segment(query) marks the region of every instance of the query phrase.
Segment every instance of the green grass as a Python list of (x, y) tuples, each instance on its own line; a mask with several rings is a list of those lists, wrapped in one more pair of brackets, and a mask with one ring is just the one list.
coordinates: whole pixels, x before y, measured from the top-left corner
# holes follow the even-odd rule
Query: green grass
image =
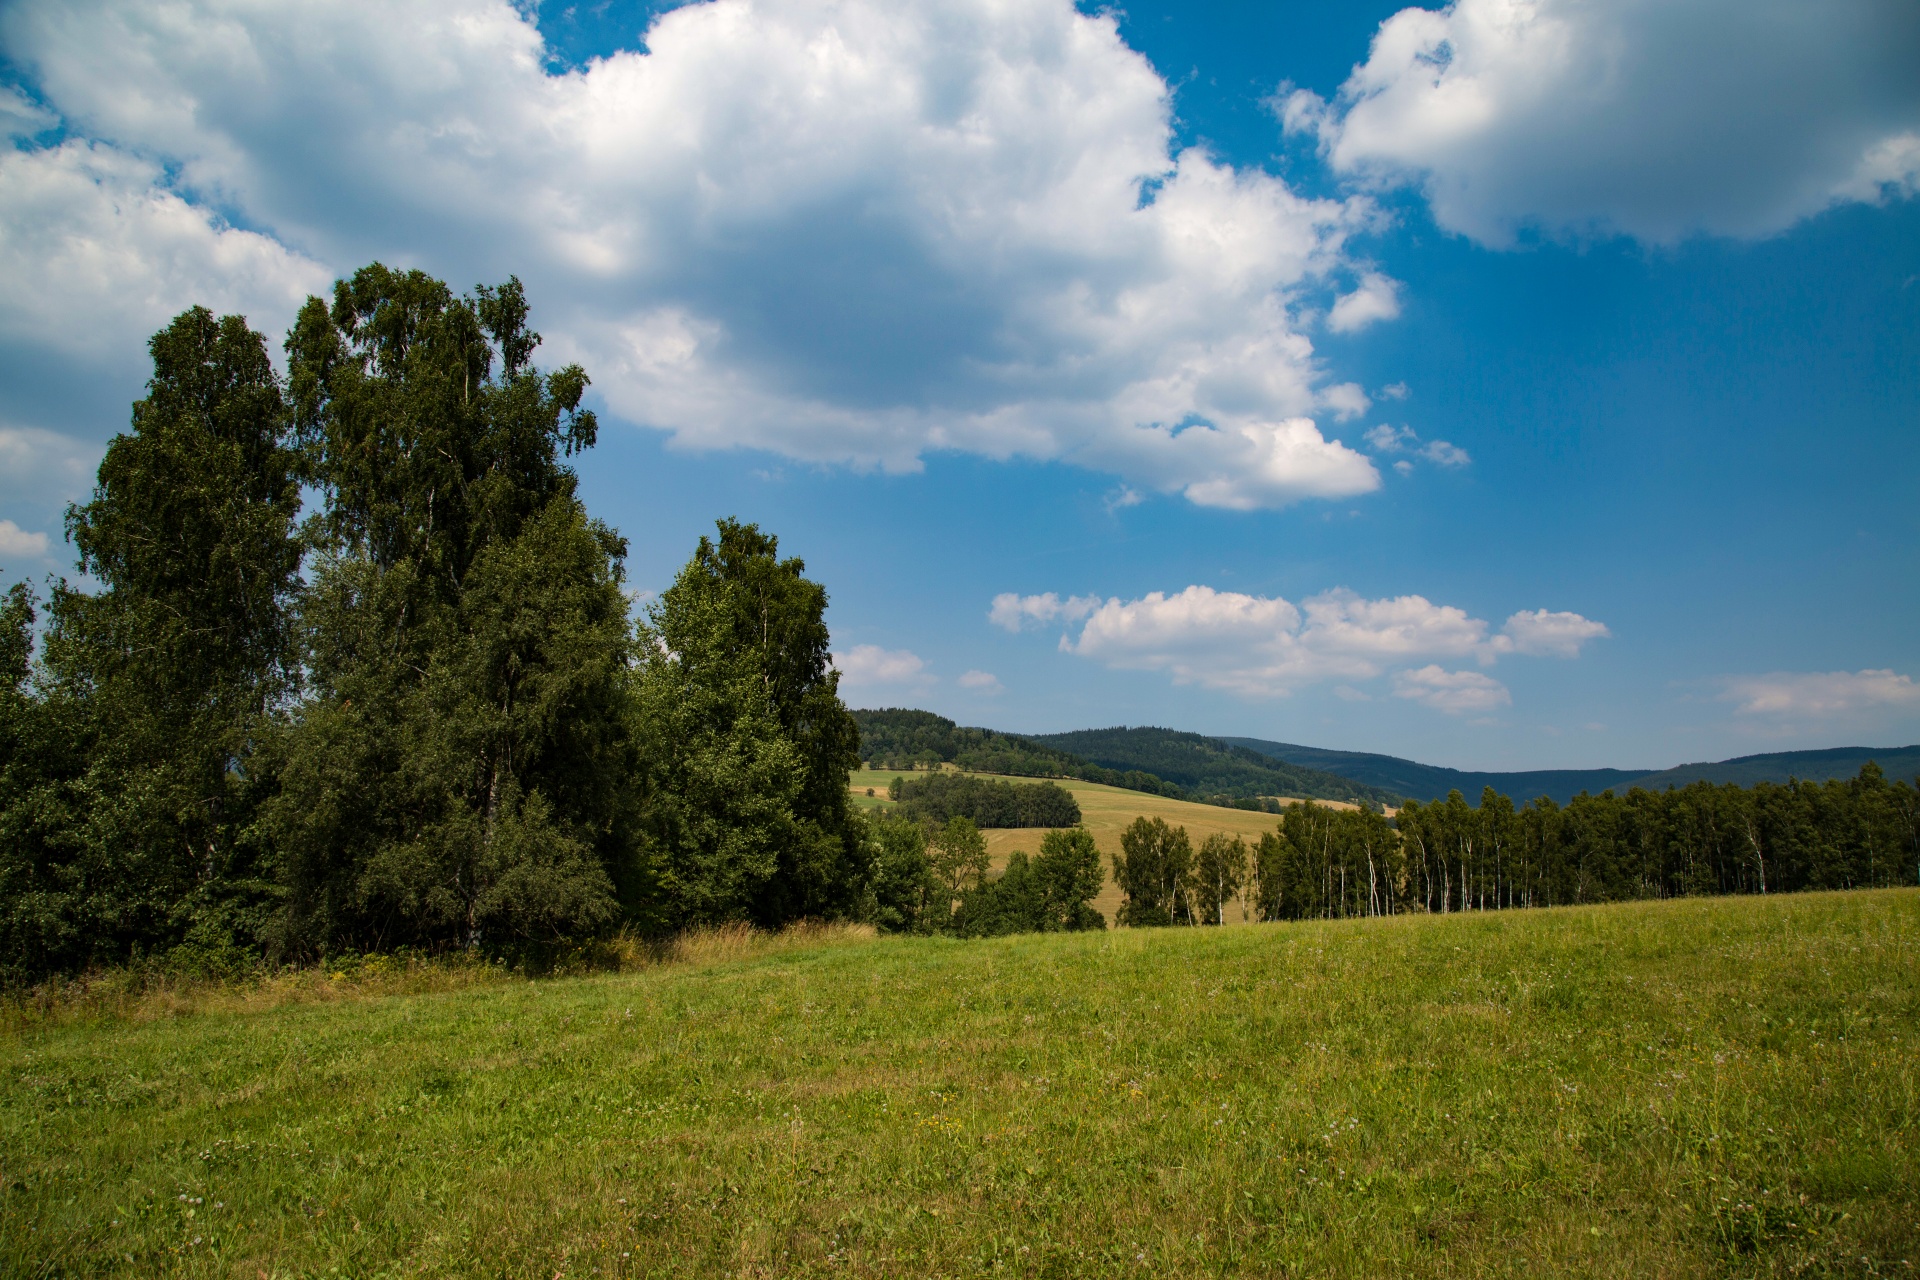
[(235, 998), (18, 1018), (0, 1044), (0, 1269), (8, 1274), (379, 1275), (1569, 1275), (1910, 1275), (1920, 1260), (1920, 892), (1891, 891), (1339, 923), (956, 941), (844, 938), (582, 979), (501, 980), (439, 992), (283, 1003)]

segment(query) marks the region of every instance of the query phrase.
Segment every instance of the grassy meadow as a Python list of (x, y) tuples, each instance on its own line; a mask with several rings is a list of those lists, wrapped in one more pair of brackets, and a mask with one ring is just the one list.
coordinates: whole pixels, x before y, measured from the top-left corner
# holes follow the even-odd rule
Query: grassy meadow
[[(1051, 779), (1072, 794), (1082, 810), (1083, 824), (1093, 835), (1105, 861), (1120, 852), (1120, 835), (1138, 816), (1158, 817), (1175, 826), (1184, 826), (1196, 848), (1210, 834), (1240, 835), (1253, 844), (1263, 833), (1273, 831), (1279, 819), (1274, 815), (1204, 804), (1071, 779)], [(1000, 869), (1014, 851), (1037, 853), (1046, 830), (1040, 828), (984, 829), (983, 833), (994, 869)], [(903, 772), (863, 770), (852, 772), (850, 784), (856, 803), (868, 808), (890, 807), (885, 797), (889, 783)], [(1110, 878), (1093, 905), (1111, 921), (1115, 917), (1123, 898)], [(1229, 907), (1227, 923), (1242, 923), (1244, 916), (1236, 906)], [(1353, 808), (1347, 803), (1319, 801), (1324, 807)], [(1014, 783), (1032, 784), (1032, 778), (1007, 778)], [(864, 794), (871, 788), (874, 798)]]
[(1883, 891), (1197, 930), (1122, 931), (963, 942), (830, 931), (779, 940), (719, 934), (675, 961), (613, 974), (531, 981), (480, 968), (452, 982), (318, 975), (285, 985), (13, 1009), (0, 1042), (0, 1270), (9, 1275), (482, 1276), (1913, 1275), (1920, 1240), (1920, 891)]

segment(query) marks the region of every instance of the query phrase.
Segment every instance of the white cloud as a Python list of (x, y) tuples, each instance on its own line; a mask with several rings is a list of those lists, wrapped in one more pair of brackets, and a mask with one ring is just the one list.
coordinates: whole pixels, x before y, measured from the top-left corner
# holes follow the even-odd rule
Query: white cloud
[(1410, 394), (1410, 390), (1407, 384), (1403, 381), (1393, 383), (1379, 389), (1376, 394), (1376, 398), (1383, 401), (1399, 401), (1406, 400)]
[[(1499, 633), (1458, 607), (1436, 604), (1419, 594), (1371, 600), (1345, 589), (1326, 592), (1300, 603), (1194, 585), (1174, 594), (1155, 592), (1134, 600), (1107, 599), (1090, 610), (1078, 635), (1062, 636), (1061, 649), (1115, 668), (1168, 671), (1176, 683), (1190, 683), (1247, 696), (1281, 696), (1317, 683), (1355, 682), (1376, 678), (1395, 666), (1440, 658), (1490, 664), (1508, 653), (1575, 657), (1584, 641), (1607, 633), (1604, 626), (1573, 614), (1519, 613)], [(1423, 669), (1407, 688), (1426, 690), (1420, 699), (1443, 709), (1470, 709), (1471, 698), (1489, 699), (1498, 683), (1449, 672), (1444, 688)], [(1046, 601), (1047, 597), (1005, 596), (1006, 615), (1017, 622), (1016, 604), (1024, 600)]]
[(865, 644), (832, 655), (833, 666), (840, 672), (842, 688), (856, 690), (890, 686), (906, 686), (923, 687), (934, 682), (924, 662), (919, 656), (908, 650), (887, 650), (877, 645)]
[(1400, 314), (1399, 283), (1377, 272), (1367, 272), (1353, 291), (1338, 298), (1329, 313), (1328, 328), (1337, 333), (1356, 332), (1377, 322), (1396, 319)]
[(1431, 664), (1417, 669), (1397, 672), (1393, 678), (1393, 692), (1396, 697), (1417, 701), (1434, 709), (1453, 714), (1490, 710), (1511, 704), (1511, 695), (1503, 684), (1482, 673), (1473, 671), (1448, 671), (1437, 665)]
[(0, 556), (43, 558), (47, 552), (50, 543), (46, 533), (24, 531), (11, 519), (0, 519)]
[(1552, 612), (1541, 610), (1516, 612), (1505, 623), (1502, 636), (1495, 638), (1495, 642), (1505, 641), (1514, 653), (1534, 656), (1577, 657), (1582, 646), (1589, 640), (1608, 637), (1612, 634), (1605, 625), (1572, 612)]
[(1763, 675), (1726, 678), (1723, 697), (1737, 703), (1737, 714), (1823, 718), (1882, 708), (1920, 707), (1920, 686), (1912, 678), (1889, 669), (1868, 669), (1855, 672), (1800, 673), (1778, 672)]
[(1317, 133), (1334, 169), (1369, 183), (1420, 185), (1441, 225), (1495, 246), (1533, 227), (1552, 235), (1621, 234), (1665, 244), (1697, 232), (1749, 237), (1769, 235), (1836, 203), (1913, 194), (1920, 179), (1920, 30), (1908, 3), (1885, 0), (1458, 0), (1441, 10), (1406, 8), (1386, 21), (1331, 106), (1301, 90), (1283, 98), (1279, 114), (1290, 131)]
[(969, 670), (958, 676), (957, 683), (962, 687), (980, 694), (997, 694), (1004, 691), (1004, 686), (993, 674), (979, 670)]
[[(205, 293), (243, 277), (268, 311), (320, 261), (341, 270), (381, 255), (463, 282), (518, 273), (527, 282), (552, 358), (580, 358), (614, 411), (696, 448), (759, 447), (810, 460), (911, 470), (930, 449), (1066, 460), (1199, 503), (1240, 509), (1365, 493), (1380, 483), (1371, 461), (1322, 435), (1310, 415), (1363, 412), (1365, 393), (1330, 381), (1294, 316), (1352, 270), (1345, 242), (1377, 217), (1366, 199), (1304, 200), (1274, 176), (1174, 148), (1168, 85), (1120, 37), (1112, 14), (1080, 14), (1069, 0), (710, 0), (658, 15), (644, 47), (552, 75), (535, 26), (506, 0), (434, 0), (430, 3), (87, 0), (24, 0), (0, 15), (3, 48), (126, 194), (114, 207), (174, 237), (102, 272), (174, 307), (182, 280)], [(82, 262), (140, 248), (140, 236), (95, 218), (68, 236), (67, 257)], [(55, 289), (24, 290), (57, 334), (88, 335), (96, 290), (63, 311)], [(59, 217), (0, 199), (0, 222), (43, 242)], [(85, 168), (57, 151), (22, 153), (28, 166)], [(231, 210), (243, 231), (209, 218), (209, 207)]]
[(1371, 447), (1381, 453), (1397, 453), (1419, 440), (1418, 436), (1410, 427), (1402, 426), (1397, 428), (1386, 424), (1381, 424), (1370, 428), (1363, 437)]
[(270, 334), (284, 330), (306, 293), (324, 289), (331, 277), (319, 265), (261, 234), (227, 226), (166, 188), (160, 166), (107, 145), (71, 141), (45, 150), (0, 149), (0, 320), (0, 340), (54, 349), (118, 369), (143, 367), (147, 337), (187, 306), (200, 302), (220, 312), (244, 312)]
[[(1370, 447), (1381, 454), (1397, 454), (1407, 452), (1440, 466), (1451, 468), (1463, 467), (1471, 463), (1471, 457), (1465, 450), (1445, 440), (1435, 440), (1423, 443), (1417, 432), (1405, 425), (1398, 427), (1382, 424), (1369, 429), (1363, 437)], [(1413, 469), (1410, 460), (1402, 459), (1394, 464), (1395, 470), (1404, 475)]]
[(990, 623), (1015, 633), (1027, 626), (1041, 626), (1057, 621), (1073, 622), (1084, 618), (1101, 604), (1097, 596), (1070, 597), (1064, 600), (1055, 592), (1024, 596), (1008, 591), (994, 596), (988, 616)]

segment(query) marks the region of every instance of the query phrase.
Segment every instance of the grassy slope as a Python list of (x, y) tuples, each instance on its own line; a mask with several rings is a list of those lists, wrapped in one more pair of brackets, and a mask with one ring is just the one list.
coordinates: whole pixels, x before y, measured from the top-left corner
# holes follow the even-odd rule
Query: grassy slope
[(1919, 1261), (1920, 893), (1905, 890), (1197, 931), (1136, 931), (971, 942), (889, 938), (617, 975), (146, 1021), (91, 1019), (15, 1031), (0, 1042), (0, 1271), (204, 1275), (958, 1275), (1341, 1274), (1351, 1276), (1905, 1274)]
[[(1217, 832), (1242, 836), (1251, 843), (1277, 826), (1277, 816), (1179, 800), (1069, 779), (1054, 779), (1055, 784), (1071, 792), (1082, 809), (1083, 824), (1094, 836), (1105, 861), (1120, 851), (1120, 835), (1138, 816), (1159, 817), (1174, 826), (1185, 826), (1195, 847), (1208, 836)], [(984, 832), (994, 868), (1002, 868), (1013, 851), (1038, 852), (1045, 830), (1029, 829), (990, 829)], [(858, 804), (882, 806), (888, 783), (898, 772), (862, 771), (850, 775)], [(1121, 894), (1110, 878), (1094, 904), (1111, 922), (1121, 902)], [(1320, 801), (1326, 807), (1351, 808), (1350, 804)], [(870, 787), (878, 794), (871, 800), (863, 794)], [(1241, 917), (1230, 907), (1230, 924)]]

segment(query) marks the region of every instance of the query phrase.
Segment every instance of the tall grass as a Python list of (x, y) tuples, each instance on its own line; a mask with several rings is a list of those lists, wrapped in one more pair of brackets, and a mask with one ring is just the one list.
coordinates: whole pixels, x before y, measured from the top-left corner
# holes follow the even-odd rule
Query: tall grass
[(866, 925), (802, 921), (775, 933), (740, 924), (698, 927), (660, 940), (629, 933), (544, 954), (537, 965), (515, 964), (467, 951), (437, 953), (351, 954), (308, 965), (256, 965), (214, 974), (181, 968), (162, 961), (104, 969), (0, 994), (0, 1034), (18, 1033), (40, 1026), (104, 1019), (144, 1022), (207, 1013), (260, 1013), (289, 1004), (332, 1003), (378, 997), (452, 992), (525, 980), (634, 971), (666, 965), (709, 965), (794, 949), (873, 939), (876, 931)]

